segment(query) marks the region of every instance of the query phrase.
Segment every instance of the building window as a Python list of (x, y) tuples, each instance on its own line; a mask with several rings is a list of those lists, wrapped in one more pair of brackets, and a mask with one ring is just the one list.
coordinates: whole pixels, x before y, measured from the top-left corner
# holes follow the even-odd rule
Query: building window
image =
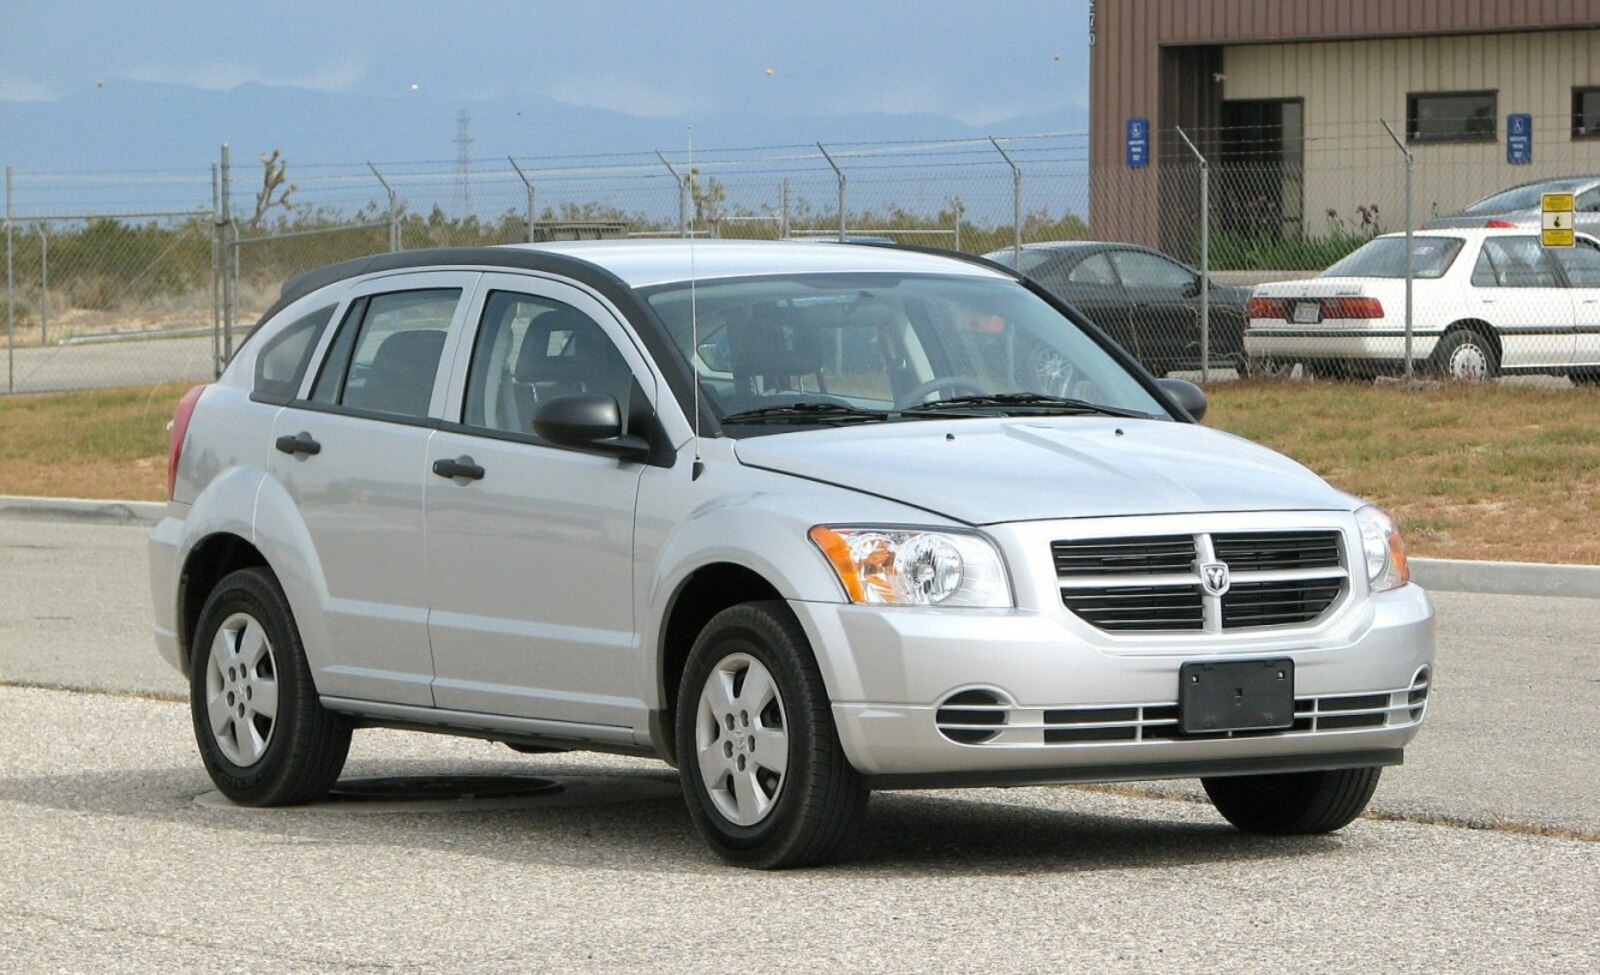
[(1572, 136), (1576, 138), (1600, 138), (1600, 87), (1573, 88), (1573, 103)]
[(1408, 142), (1494, 142), (1497, 137), (1496, 91), (1446, 92), (1412, 94), (1408, 96), (1407, 121)]

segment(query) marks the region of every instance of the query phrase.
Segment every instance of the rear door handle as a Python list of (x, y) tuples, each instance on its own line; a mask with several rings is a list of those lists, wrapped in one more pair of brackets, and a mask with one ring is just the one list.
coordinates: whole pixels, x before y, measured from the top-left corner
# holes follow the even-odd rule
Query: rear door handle
[(296, 435), (287, 435), (278, 437), (275, 444), (277, 450), (286, 454), (295, 455), (315, 455), (320, 453), (321, 445), (307, 432), (302, 432)]
[(485, 475), (485, 469), (473, 462), (470, 456), (464, 455), (457, 459), (441, 459), (434, 462), (432, 466), (433, 472), (438, 476), (451, 479), (460, 478), (471, 480), (481, 480)]

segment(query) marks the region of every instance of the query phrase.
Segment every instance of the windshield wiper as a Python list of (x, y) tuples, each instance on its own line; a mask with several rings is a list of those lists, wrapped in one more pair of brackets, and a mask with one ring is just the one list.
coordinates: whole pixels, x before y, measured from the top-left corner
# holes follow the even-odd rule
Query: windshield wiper
[(733, 413), (721, 418), (721, 423), (786, 423), (879, 422), (888, 420), (888, 412), (877, 410), (867, 410), (830, 402), (801, 402), (764, 407)]
[(902, 411), (902, 415), (936, 414), (949, 413), (969, 415), (986, 415), (982, 410), (996, 410), (1004, 415), (1033, 414), (1100, 415), (1134, 418), (1150, 418), (1149, 413), (1109, 406), (1079, 399), (1028, 392), (1013, 392), (952, 397), (909, 407)]

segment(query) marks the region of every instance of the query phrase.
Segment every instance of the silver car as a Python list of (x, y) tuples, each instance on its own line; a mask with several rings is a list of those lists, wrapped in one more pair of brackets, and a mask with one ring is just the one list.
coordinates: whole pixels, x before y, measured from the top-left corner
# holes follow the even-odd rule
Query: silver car
[(239, 804), (278, 805), (318, 800), (340, 775), (353, 729), (384, 726), (472, 735), (528, 750), (601, 749), (676, 764), (693, 821), (717, 854), (759, 868), (820, 862), (838, 853), (863, 817), (870, 790), (1198, 777), (1224, 817), (1252, 833), (1318, 833), (1341, 828), (1365, 808), (1384, 766), (1398, 764), (1427, 711), (1434, 643), (1433, 608), (1410, 578), (1399, 534), (1390, 518), (1272, 451), (1197, 424), (1206, 400), (1192, 384), (1151, 378), (1106, 336), (1036, 286), (989, 262), (872, 246), (663, 241), (597, 242), (396, 253), (334, 266), (292, 281), (218, 381), (184, 396), (173, 425), (169, 505), (150, 542), (158, 649), (189, 681), (199, 754), (219, 790)]
[(1524, 184), (1502, 191), (1470, 204), (1458, 213), (1432, 217), (1423, 223), (1422, 229), (1465, 228), (1537, 228), (1541, 226), (1542, 196), (1546, 193), (1574, 193), (1574, 228), (1592, 235), (1600, 235), (1600, 175), (1554, 179)]

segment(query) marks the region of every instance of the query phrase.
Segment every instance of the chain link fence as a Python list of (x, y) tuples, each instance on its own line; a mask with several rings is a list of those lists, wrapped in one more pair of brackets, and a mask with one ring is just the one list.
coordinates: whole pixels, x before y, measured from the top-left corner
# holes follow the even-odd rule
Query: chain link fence
[[(1544, 138), (1529, 163), (1511, 162), (1507, 132), (1467, 143), (1436, 142), (1374, 120), (1310, 128), (1255, 125), (1154, 133), (1159, 150), (1145, 168), (1092, 167), (1085, 134), (1056, 134), (980, 139), (647, 151), (594, 156), (287, 165), (278, 194), (262, 196), (265, 164), (231, 164), (225, 152), (210, 172), (7, 174), (6, 392), (195, 380), (213, 376), (288, 277), (337, 261), (392, 250), (599, 238), (873, 238), (980, 254), (1016, 264), (1087, 313), (1151, 368), (1214, 380), (1248, 372), (1339, 377), (1410, 372), (1472, 378), (1521, 373), (1589, 380), (1600, 373), (1600, 253), (1580, 232), (1600, 225), (1600, 140)], [(1505, 211), (1451, 216), (1475, 200), (1526, 182), (1586, 173), (1596, 178), (1571, 182), (1579, 238), (1574, 249), (1541, 248), (1538, 193), (1514, 195)], [(1372, 245), (1373, 238), (1409, 228), (1413, 239)], [(1559, 131), (1570, 119), (1534, 119), (1539, 132)], [(1360, 273), (1318, 279), (1329, 267)], [(1469, 234), (1434, 227), (1468, 224)], [(1097, 235), (1116, 246), (1088, 246)]]

